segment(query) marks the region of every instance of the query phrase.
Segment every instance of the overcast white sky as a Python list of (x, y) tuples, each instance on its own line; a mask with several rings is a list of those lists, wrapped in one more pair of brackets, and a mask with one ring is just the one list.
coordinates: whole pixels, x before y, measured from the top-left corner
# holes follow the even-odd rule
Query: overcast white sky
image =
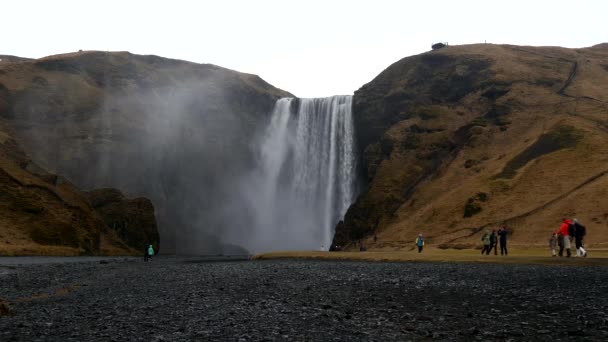
[(157, 1), (15, 0), (0, 2), (0, 53), (36, 58), (48, 55), (79, 50), (125, 50), (140, 54), (151, 54), (203, 63), (211, 63), (239, 71), (257, 74), (270, 83), (301, 97), (317, 97), (352, 93), (392, 63), (403, 57), (427, 51), (433, 42), (446, 41), (452, 45), (483, 42), (528, 45), (556, 45), (570, 47), (584, 47), (608, 41), (608, 1), (559, 1), (506, 1), (391, 1), (387, 0), (351, 1), (226, 0), (208, 1)]

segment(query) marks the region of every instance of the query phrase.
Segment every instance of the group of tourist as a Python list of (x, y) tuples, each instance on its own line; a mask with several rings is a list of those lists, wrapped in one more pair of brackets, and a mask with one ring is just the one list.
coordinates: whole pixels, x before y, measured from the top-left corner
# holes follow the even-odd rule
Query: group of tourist
[[(573, 241), (576, 249), (576, 257), (587, 257), (587, 252), (584, 247), (583, 242), (586, 232), (586, 228), (576, 218), (572, 219), (564, 218), (559, 229), (553, 233), (549, 240), (549, 244), (552, 256), (563, 256), (565, 249), (567, 258), (572, 256), (571, 245)], [(481, 238), (482, 245), (481, 254), (489, 255), (493, 251), (494, 255), (498, 255), (498, 247), (500, 244), (500, 254), (504, 256), (508, 256), (507, 243), (508, 231), (504, 224), (497, 230), (486, 230)], [(421, 232), (415, 240), (415, 245), (418, 249), (418, 253), (422, 252), (425, 245), (425, 240)], [(373, 242), (377, 242), (377, 238), (374, 234)], [(365, 250), (359, 240), (361, 247), (361, 251)], [(559, 252), (556, 251), (559, 247)]]
[[(564, 218), (559, 229), (553, 233), (549, 241), (549, 245), (551, 250), (552, 256), (558, 256), (562, 257), (566, 250), (566, 257), (572, 257), (571, 245), (573, 241), (576, 249), (576, 257), (587, 257), (587, 252), (584, 247), (583, 242), (586, 232), (586, 228), (575, 218), (572, 220)], [(501, 255), (507, 255), (507, 231), (504, 225), (497, 231), (492, 231), (486, 230), (481, 239), (483, 246), (481, 254), (489, 255), (493, 249), (496, 256), (497, 254), (497, 244), (500, 243)], [(558, 247), (559, 251), (557, 252)]]
[(506, 256), (508, 255), (507, 244), (507, 230), (505, 225), (497, 230), (489, 231), (487, 229), (481, 239), (483, 246), (481, 252), (482, 256), (484, 254), (489, 255), (493, 249), (495, 255), (497, 255), (498, 244), (500, 244), (501, 255)]
[[(587, 257), (587, 252), (583, 245), (583, 240), (586, 234), (586, 228), (575, 218), (572, 220), (564, 218), (560, 227), (558, 230), (554, 232), (549, 240), (549, 245), (553, 256), (559, 255), (561, 258), (565, 248), (566, 252), (566, 257), (571, 257), (571, 244), (574, 239), (577, 257)], [(558, 246), (559, 248), (559, 253), (555, 253)]]

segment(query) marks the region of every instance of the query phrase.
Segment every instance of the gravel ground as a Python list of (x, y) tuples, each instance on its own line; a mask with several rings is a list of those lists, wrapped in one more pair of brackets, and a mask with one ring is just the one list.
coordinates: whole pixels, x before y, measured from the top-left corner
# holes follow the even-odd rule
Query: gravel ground
[(473, 264), (343, 262), (294, 260), (260, 261), (231, 261), (164, 258), (156, 258), (150, 263), (129, 259), (0, 266), (0, 298), (10, 304), (13, 315), (0, 318), (0, 341), (85, 341), (296, 340), (300, 341), (477, 340), (608, 340), (608, 267), (569, 267)]

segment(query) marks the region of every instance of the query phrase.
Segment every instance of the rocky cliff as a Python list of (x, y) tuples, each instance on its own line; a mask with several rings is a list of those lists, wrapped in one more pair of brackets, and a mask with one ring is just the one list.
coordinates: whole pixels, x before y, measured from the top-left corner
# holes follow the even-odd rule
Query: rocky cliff
[(277, 98), (291, 95), (273, 87), (255, 75), (245, 74), (219, 67), (157, 57), (136, 55), (125, 52), (80, 52), (31, 60), (17, 60), (0, 64), (0, 116), (10, 124), (23, 147), (42, 167), (66, 177), (84, 189), (111, 187), (151, 199), (156, 209), (164, 252), (174, 252), (177, 244), (180, 253), (218, 253), (225, 250), (221, 237), (223, 217), (235, 214), (225, 209), (226, 199), (237, 190), (237, 181), (254, 157), (251, 138), (265, 123)]
[(608, 93), (608, 48), (605, 44), (583, 49), (571, 49), (552, 47), (528, 47), (484, 44), (480, 45), (453, 46), (402, 59), (391, 66), (355, 93), (353, 107), (363, 169), (368, 185), (336, 229), (334, 245), (354, 247), (352, 242), (361, 240), (368, 248), (399, 248), (410, 245), (421, 231), (432, 245), (445, 247), (476, 246), (482, 231), (505, 223), (509, 228), (512, 244), (545, 246), (551, 232), (559, 226), (562, 217), (579, 217), (588, 228), (588, 243), (596, 246), (608, 244)]
[(143, 251), (145, 246), (152, 243), (158, 252), (160, 239), (154, 214), (154, 208), (150, 200), (146, 198), (127, 199), (119, 190), (109, 188), (92, 190), (84, 194), (93, 208), (103, 221), (106, 227), (111, 230), (126, 244)]
[[(104, 221), (108, 216), (113, 217), (118, 215), (108, 215), (104, 206), (99, 206), (95, 200), (92, 205), (86, 194), (82, 192), (62, 177), (47, 172), (32, 161), (21, 149), (4, 122), (0, 120), (0, 255), (125, 255), (138, 253), (144, 247), (141, 238), (158, 246), (158, 237), (154, 217), (154, 209), (147, 200), (127, 200), (121, 197), (116, 208), (129, 211), (129, 220), (137, 222), (128, 231)], [(115, 190), (97, 190), (93, 194), (103, 191), (121, 194)], [(135, 206), (140, 210), (129, 210)]]

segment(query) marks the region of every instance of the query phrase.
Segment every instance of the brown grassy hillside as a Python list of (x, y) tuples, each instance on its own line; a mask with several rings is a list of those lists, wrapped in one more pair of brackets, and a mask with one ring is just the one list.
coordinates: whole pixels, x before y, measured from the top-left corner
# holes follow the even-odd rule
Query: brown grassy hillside
[(222, 253), (218, 232), (222, 231), (226, 195), (236, 191), (236, 181), (253, 158), (251, 138), (263, 126), (277, 99), (290, 94), (274, 87), (255, 75), (241, 73), (216, 66), (122, 52), (84, 51), (10, 63), (0, 64), (0, 115), (14, 128), (16, 137), (27, 153), (44, 168), (64, 176), (81, 188), (87, 189), (111, 187), (151, 199), (155, 205), (164, 252), (173, 252), (176, 244), (186, 253)]
[(583, 49), (570, 49), (554, 47), (527, 47), (483, 44), (479, 45), (453, 46), (403, 59), (391, 66), (355, 93), (354, 112), (368, 188), (348, 211), (344, 221), (338, 225), (334, 243), (343, 246), (361, 238), (369, 248), (397, 248), (412, 244), (418, 232), (424, 233), (429, 243), (438, 246), (477, 246), (483, 230), (496, 228), (504, 222), (511, 232), (510, 242), (517, 245), (546, 245), (551, 232), (559, 227), (562, 217), (578, 217), (588, 228), (587, 244), (595, 246), (608, 246), (608, 84), (608, 48), (605, 44)]
[[(144, 243), (133, 243), (116, 228), (104, 223), (105, 216), (96, 212), (85, 195), (74, 186), (57, 175), (48, 173), (31, 161), (20, 148), (4, 122), (0, 121), (0, 255), (76, 255), (111, 254), (125, 255), (137, 253)], [(147, 241), (159, 242), (152, 209), (150, 204), (143, 213), (131, 216), (131, 220), (141, 217), (152, 216), (152, 222), (146, 222), (146, 228), (154, 230), (157, 238)], [(141, 224), (130, 228), (138, 233), (143, 233)], [(145, 231), (153, 239), (154, 234)]]

